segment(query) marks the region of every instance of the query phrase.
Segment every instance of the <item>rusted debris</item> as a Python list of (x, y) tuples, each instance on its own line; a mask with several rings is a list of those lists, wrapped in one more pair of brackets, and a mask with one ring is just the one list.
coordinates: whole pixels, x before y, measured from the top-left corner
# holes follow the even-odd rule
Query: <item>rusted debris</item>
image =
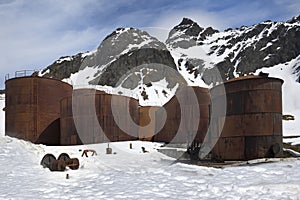
[(295, 120), (295, 117), (292, 115), (286, 114), (288, 115), (283, 115), (282, 118), (283, 120), (287, 120), (287, 121), (291, 120)]
[[(83, 152), (81, 156), (81, 157), (85, 156), (88, 157), (88, 152), (92, 152), (92, 155), (91, 156), (97, 155), (97, 152), (95, 150), (91, 149), (86, 149), (84, 150), (83, 151)], [(78, 150), (81, 151), (83, 150)]]
[(42, 159), (40, 164), (45, 168), (49, 168), (51, 162), (57, 159), (56, 158), (53, 154), (46, 154)]
[(145, 147), (141, 147), (143, 153), (148, 153), (150, 152), (146, 150)]
[(69, 155), (66, 153), (61, 153), (57, 159), (58, 160), (62, 160), (66, 161), (70, 159)]
[(65, 171), (66, 167), (66, 164), (64, 160), (53, 160), (50, 164), (49, 168), (51, 172), (52, 171)]
[(58, 159), (57, 160), (53, 154), (46, 154), (41, 161), (41, 165), (45, 168), (47, 167), (51, 171), (65, 171), (66, 169), (66, 167), (68, 167), (73, 170), (77, 170), (79, 167), (79, 160), (76, 158), (70, 158), (68, 154), (67, 153), (63, 153), (59, 155)]

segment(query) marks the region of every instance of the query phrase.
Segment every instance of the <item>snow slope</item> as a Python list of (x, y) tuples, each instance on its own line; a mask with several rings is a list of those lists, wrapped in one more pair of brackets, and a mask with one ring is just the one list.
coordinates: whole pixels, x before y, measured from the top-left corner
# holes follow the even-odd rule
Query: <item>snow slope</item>
[[(136, 141), (132, 142), (133, 149), (129, 149), (129, 142), (110, 143), (110, 145), (116, 154), (105, 155), (106, 144), (100, 144), (84, 146), (52, 147), (41, 145), (36, 145), (20, 140), (8, 137), (0, 137), (0, 174), (1, 178), (0, 185), (0, 199), (275, 199), (300, 199), (300, 175), (298, 171), (300, 164), (300, 159), (288, 159), (283, 161), (251, 166), (228, 167), (221, 169), (189, 165), (180, 163), (174, 163), (172, 159), (165, 156), (155, 151), (161, 144)], [(79, 157), (81, 166), (78, 170), (68, 170), (64, 172), (50, 172), (47, 168), (43, 168), (39, 163), (44, 154), (52, 153), (57, 157), (61, 152), (66, 152), (72, 157)], [(98, 151), (98, 156), (82, 158), (78, 149), (92, 148)], [(142, 153), (140, 147), (144, 146), (150, 153)], [(66, 173), (70, 178), (66, 180)]]
[[(300, 66), (300, 56), (297, 57), (289, 62), (277, 65), (271, 68), (264, 68), (257, 70), (256, 75), (260, 72), (269, 73), (269, 76), (282, 79), (284, 82), (282, 87), (283, 109), (283, 114), (289, 114), (294, 116), (296, 120), (283, 121), (283, 136), (291, 136), (300, 135), (300, 103), (299, 98), (300, 88), (300, 84), (296, 82), (298, 78), (294, 71), (296, 67)], [(287, 140), (290, 141), (292, 140)]]

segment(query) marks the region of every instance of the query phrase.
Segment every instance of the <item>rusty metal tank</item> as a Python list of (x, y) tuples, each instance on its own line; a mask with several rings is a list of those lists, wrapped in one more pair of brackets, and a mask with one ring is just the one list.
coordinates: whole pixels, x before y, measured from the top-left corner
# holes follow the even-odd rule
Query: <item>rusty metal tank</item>
[(154, 106), (140, 106), (139, 109), (139, 127), (140, 125), (139, 132), (139, 139), (145, 141), (152, 141), (155, 134), (155, 114), (158, 109), (160, 109), (160, 107)]
[[(91, 89), (78, 89), (73, 91), (73, 95), (65, 98), (61, 102), (61, 144), (66, 145), (86, 144), (119, 141), (134, 140), (138, 139), (138, 101), (135, 99), (123, 96), (108, 94), (102, 91)], [(118, 119), (121, 126), (126, 129), (119, 128), (121, 127), (117, 123)], [(134, 121), (135, 126), (131, 125)]]
[[(212, 102), (217, 104), (222, 98), (226, 98), (227, 102), (227, 110), (225, 116), (221, 116), (217, 119), (212, 121), (211, 125), (213, 130), (221, 130), (221, 135), (212, 151), (212, 158), (215, 160), (247, 160), (268, 157), (282, 157), (282, 151), (282, 88), (283, 81), (276, 78), (269, 78), (257, 76), (247, 76), (228, 81), (211, 89), (211, 94)], [(225, 87), (226, 94), (222, 92), (221, 87)], [(224, 122), (224, 127), (219, 126)]]
[(72, 92), (72, 87), (68, 84), (58, 80), (48, 78), (36, 77), (21, 77), (7, 80), (5, 83), (6, 88), (5, 91), (5, 134), (9, 136), (18, 138), (30, 141), (34, 143), (41, 143), (51, 145), (59, 145), (60, 137), (60, 100), (66, 96), (70, 95)]
[[(159, 131), (156, 130), (157, 133), (154, 137), (154, 141), (161, 142), (166, 142), (191, 144), (193, 142), (202, 143), (207, 131), (209, 123), (209, 118), (210, 96), (208, 88), (196, 87), (187, 87), (189, 86), (181, 88), (172, 99), (160, 109), (156, 113), (156, 127), (164, 127)], [(166, 111), (167, 117), (165, 122), (161, 118)], [(191, 101), (191, 93), (194, 93), (196, 101)], [(179, 99), (183, 99), (184, 100), (180, 102)]]

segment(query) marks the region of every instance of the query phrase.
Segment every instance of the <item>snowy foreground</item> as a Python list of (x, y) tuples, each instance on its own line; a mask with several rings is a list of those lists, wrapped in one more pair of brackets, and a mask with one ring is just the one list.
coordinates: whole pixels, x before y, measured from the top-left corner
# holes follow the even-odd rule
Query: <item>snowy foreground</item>
[[(85, 146), (53, 147), (38, 145), (5, 136), (0, 136), (0, 174), (1, 178), (0, 187), (0, 199), (7, 199), (248, 199), (300, 199), (300, 160), (294, 159), (288, 159), (281, 161), (249, 166), (240, 166), (220, 168), (215, 168), (175, 163), (173, 159), (157, 152), (161, 144), (137, 141), (132, 142), (133, 149), (129, 148), (129, 142), (119, 142), (110, 144), (114, 154), (105, 155), (107, 144), (83, 145)], [(76, 157), (80, 159), (80, 168), (73, 171), (68, 169), (64, 172), (51, 172), (40, 165), (40, 161), (46, 153), (52, 153), (57, 157), (64, 152), (68, 153), (71, 157)], [(81, 157), (80, 149), (93, 148), (98, 152), (98, 156)], [(141, 149), (142, 145), (150, 153), (142, 153)], [(66, 174), (69, 174), (69, 179), (66, 179)]]

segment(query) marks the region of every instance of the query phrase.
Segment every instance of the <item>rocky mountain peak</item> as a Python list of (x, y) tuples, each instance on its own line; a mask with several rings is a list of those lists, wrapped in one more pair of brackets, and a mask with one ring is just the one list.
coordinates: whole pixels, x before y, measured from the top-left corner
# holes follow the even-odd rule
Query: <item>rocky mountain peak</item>
[(296, 23), (300, 23), (300, 15), (293, 17), (292, 19), (287, 21), (287, 23), (292, 23), (290, 24)]
[(203, 40), (215, 33), (219, 32), (220, 31), (214, 29), (211, 27), (206, 28), (200, 27), (197, 23), (192, 20), (188, 18), (183, 18), (183, 20), (170, 31), (169, 34), (168, 38), (166, 41), (166, 43), (169, 47), (176, 48), (178, 47), (186, 49), (190, 47), (194, 46), (197, 44), (197, 40)]
[(204, 28), (200, 27), (197, 23), (192, 20), (188, 18), (183, 18), (183, 19), (180, 24), (174, 27), (173, 29), (177, 31), (181, 31), (185, 33), (185, 34), (189, 36), (193, 36), (197, 37), (198, 36), (200, 32), (204, 30)]

